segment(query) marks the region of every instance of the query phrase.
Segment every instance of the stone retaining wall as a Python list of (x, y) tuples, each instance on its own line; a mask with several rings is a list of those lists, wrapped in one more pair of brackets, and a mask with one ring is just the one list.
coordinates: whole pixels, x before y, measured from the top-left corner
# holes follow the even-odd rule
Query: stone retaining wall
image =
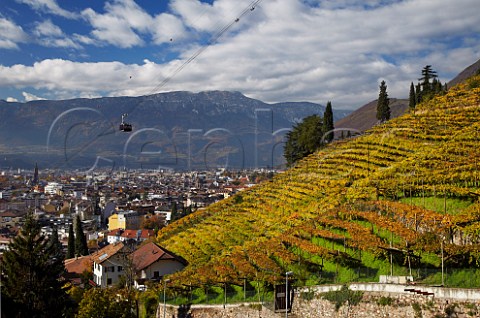
[[(356, 306), (342, 306), (337, 312), (333, 303), (321, 298), (321, 294), (328, 291), (341, 289), (341, 285), (328, 285), (296, 290), (292, 311), (287, 317), (294, 318), (335, 318), (339, 317), (358, 318), (384, 317), (399, 318), (429, 318), (452, 317), (463, 318), (480, 317), (480, 290), (411, 286), (388, 284), (363, 284), (357, 283), (349, 285), (351, 290), (364, 291), (362, 301)], [(218, 305), (194, 305), (180, 308), (166, 305), (165, 318), (280, 318), (285, 317), (285, 313), (276, 313), (258, 303), (247, 303), (226, 306)], [(424, 290), (433, 293), (428, 295), (404, 290), (412, 288), (418, 290)], [(163, 305), (160, 305), (157, 312), (157, 318), (164, 318)], [(309, 300), (302, 299), (302, 293), (309, 294)]]

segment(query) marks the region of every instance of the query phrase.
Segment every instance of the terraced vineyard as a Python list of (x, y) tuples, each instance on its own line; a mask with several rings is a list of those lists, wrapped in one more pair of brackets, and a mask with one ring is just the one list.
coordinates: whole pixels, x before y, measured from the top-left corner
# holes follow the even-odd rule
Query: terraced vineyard
[(476, 77), (465, 84), (452, 88), (447, 93), (417, 107), (416, 111), (375, 127), (364, 135), (345, 141), (336, 142), (299, 162), (295, 167), (276, 176), (273, 181), (265, 182), (235, 196), (192, 214), (159, 231), (158, 239), (161, 245), (186, 259), (190, 266), (170, 278), (175, 284), (196, 286), (224, 283), (240, 284), (244, 280), (272, 283), (282, 279), (282, 273), (293, 271), (298, 284), (316, 284), (325, 282), (357, 280), (377, 281), (380, 274), (414, 275), (417, 280), (439, 283), (438, 276), (431, 273), (439, 272), (442, 249), (446, 268), (451, 272), (476, 269), (480, 264), (480, 205), (478, 201), (480, 177), (478, 170), (480, 163), (480, 89), (477, 84), (480, 78)]

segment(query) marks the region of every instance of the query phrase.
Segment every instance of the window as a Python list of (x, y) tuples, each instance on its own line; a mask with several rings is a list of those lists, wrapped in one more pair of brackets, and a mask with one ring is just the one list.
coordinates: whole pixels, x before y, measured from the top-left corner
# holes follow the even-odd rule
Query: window
[(116, 267), (113, 266), (106, 266), (105, 268), (105, 272), (114, 272), (114, 268)]
[(111, 285), (112, 283), (112, 279), (111, 278), (107, 278), (107, 285)]
[(122, 272), (123, 271), (123, 267), (122, 266), (118, 266), (117, 269), (118, 272)]
[(160, 271), (154, 271), (153, 274), (153, 278), (159, 278), (160, 277), (159, 272)]

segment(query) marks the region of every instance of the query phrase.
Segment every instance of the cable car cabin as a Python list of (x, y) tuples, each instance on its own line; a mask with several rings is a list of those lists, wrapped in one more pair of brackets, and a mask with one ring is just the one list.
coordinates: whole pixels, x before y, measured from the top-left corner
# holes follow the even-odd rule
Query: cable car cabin
[(122, 120), (120, 125), (119, 126), (119, 130), (125, 132), (131, 132), (132, 130), (132, 125), (125, 122), (124, 119), (128, 114), (124, 113), (126, 114), (122, 114)]
[(121, 123), (119, 126), (120, 131), (127, 132), (131, 132), (132, 130), (132, 125), (127, 123)]

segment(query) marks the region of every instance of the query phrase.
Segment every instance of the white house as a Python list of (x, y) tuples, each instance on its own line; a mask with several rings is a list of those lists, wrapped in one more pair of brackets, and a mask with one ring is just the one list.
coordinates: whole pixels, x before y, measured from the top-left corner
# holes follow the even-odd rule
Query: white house
[(124, 267), (126, 263), (126, 257), (128, 257), (124, 249), (124, 244), (121, 242), (117, 242), (106, 246), (92, 255), (93, 261), (93, 279), (96, 284), (102, 288), (109, 287), (118, 283), (120, 276), (124, 275)]

